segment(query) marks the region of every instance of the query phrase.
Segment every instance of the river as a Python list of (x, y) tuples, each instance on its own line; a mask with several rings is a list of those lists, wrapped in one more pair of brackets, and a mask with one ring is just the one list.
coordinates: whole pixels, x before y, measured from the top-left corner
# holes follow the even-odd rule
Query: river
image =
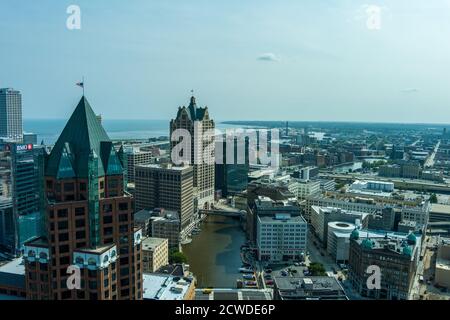
[(196, 276), (199, 288), (213, 287), (218, 288), (236, 288), (236, 281), (241, 275), (238, 270), (242, 264), (240, 256), (240, 248), (246, 241), (245, 233), (241, 227), (239, 220), (228, 217), (216, 216), (209, 216), (206, 221), (201, 224), (201, 232), (197, 235), (193, 235), (193, 239), (191, 243), (183, 245), (183, 251), (187, 256), (190, 269)]

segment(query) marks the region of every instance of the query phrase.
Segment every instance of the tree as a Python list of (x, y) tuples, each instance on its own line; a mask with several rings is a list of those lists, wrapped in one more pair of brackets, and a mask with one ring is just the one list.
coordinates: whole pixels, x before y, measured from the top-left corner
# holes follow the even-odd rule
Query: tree
[(176, 264), (187, 263), (188, 260), (184, 253), (177, 251), (172, 251), (170, 254), (169, 258), (169, 262), (172, 264)]
[(432, 195), (431, 193), (430, 199), (430, 203), (436, 203), (438, 202), (437, 195), (433, 193)]
[(311, 264), (310, 262), (309, 270), (312, 276), (326, 276), (326, 272), (324, 267), (321, 263), (313, 262)]

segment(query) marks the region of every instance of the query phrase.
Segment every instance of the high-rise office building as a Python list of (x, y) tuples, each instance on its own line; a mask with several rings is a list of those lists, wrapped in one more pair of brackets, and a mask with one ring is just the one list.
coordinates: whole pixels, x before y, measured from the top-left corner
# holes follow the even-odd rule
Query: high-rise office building
[(195, 221), (194, 217), (193, 196), (193, 170), (191, 166), (153, 165), (141, 165), (135, 167), (135, 188), (136, 210), (162, 208), (169, 210), (177, 211), (180, 215), (181, 227), (181, 231), (188, 231), (189, 227), (192, 227)]
[(43, 231), (43, 225), (42, 216), (44, 205), (43, 189), (44, 149), (39, 147), (35, 147), (31, 144), (25, 144), (7, 143), (0, 145), (0, 168), (4, 189), (4, 196), (11, 199), (13, 206), (13, 210), (8, 214), (9, 211), (5, 212), (0, 219), (4, 222), (4, 232), (0, 232), (0, 244), (2, 249), (14, 255), (19, 254), (22, 246), (25, 242), (41, 236)]
[[(123, 152), (116, 152), (113, 145), (84, 96), (83, 96), (53, 148), (45, 163), (46, 236), (26, 243), (24, 252), (27, 298), (32, 299), (88, 299), (95, 300), (142, 299), (142, 258), (141, 251), (142, 229), (135, 228), (133, 219), (134, 199), (124, 191)], [(68, 269), (71, 266), (80, 270), (80, 288), (68, 286)]]
[[(222, 148), (223, 160), (216, 159), (215, 170), (215, 186), (216, 190), (221, 190), (223, 197), (240, 193), (247, 189), (249, 168), (249, 157), (248, 153), (249, 143), (249, 139), (245, 137), (241, 139), (235, 137), (228, 142), (224, 136), (224, 141), (216, 141), (216, 151), (220, 148)], [(233, 146), (234, 150), (227, 158), (227, 146)], [(238, 155), (238, 151), (244, 153), (240, 158)], [(243, 143), (242, 147), (238, 144)], [(239, 157), (241, 161), (238, 161)]]
[[(171, 120), (170, 125), (170, 132), (171, 138), (174, 131), (178, 129), (185, 129), (191, 134), (191, 146), (190, 163), (193, 167), (193, 181), (195, 201), (195, 207), (201, 209), (209, 209), (214, 202), (214, 180), (215, 176), (214, 153), (214, 134), (215, 122), (209, 117), (208, 107), (201, 108), (197, 107), (196, 98), (192, 96), (188, 107), (179, 107), (176, 118)], [(171, 141), (171, 151), (179, 142), (177, 141)], [(212, 147), (210, 152), (205, 152), (205, 149), (208, 144)]]
[(10, 139), (16, 141), (21, 141), (23, 132), (22, 125), (22, 97), (20, 91), (15, 90), (11, 88), (4, 88), (0, 90), (0, 138), (5, 138)]
[(152, 151), (144, 151), (137, 147), (124, 147), (124, 151), (127, 157), (127, 175), (128, 177), (127, 182), (131, 183), (135, 183), (135, 167), (138, 165), (142, 165), (151, 164), (154, 158)]

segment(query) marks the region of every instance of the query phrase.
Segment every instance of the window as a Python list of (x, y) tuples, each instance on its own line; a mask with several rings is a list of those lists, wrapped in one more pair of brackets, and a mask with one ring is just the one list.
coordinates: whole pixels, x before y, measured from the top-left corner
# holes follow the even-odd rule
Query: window
[(68, 216), (68, 209), (59, 209), (57, 212), (58, 219), (59, 218), (67, 218)]
[(84, 219), (79, 219), (77, 220), (76, 221), (76, 228), (80, 228), (85, 226), (85, 222)]
[(128, 209), (128, 203), (126, 202), (121, 202), (123, 203), (119, 203), (119, 210), (122, 211), (127, 211)]
[(127, 222), (128, 220), (128, 214), (120, 214), (119, 217), (119, 221), (122, 222)]
[(105, 236), (112, 235), (113, 233), (113, 228), (111, 227), (107, 227), (109, 228), (104, 228), (104, 234)]
[(74, 190), (74, 183), (64, 183), (64, 192), (73, 192)]
[(68, 241), (69, 237), (69, 234), (67, 233), (62, 233), (61, 235), (60, 233), (58, 237), (59, 241), (60, 242)]
[(59, 251), (60, 255), (61, 253), (65, 253), (69, 252), (69, 246), (67, 245), (62, 245), (59, 247)]
[(89, 281), (89, 288), (90, 290), (94, 290), (97, 289), (97, 282), (95, 281)]
[(78, 207), (76, 208), (75, 209), (75, 216), (81, 216), (85, 214), (85, 208), (83, 207)]
[(79, 186), (80, 191), (86, 191), (86, 183), (85, 182), (81, 182)]
[(76, 234), (76, 238), (77, 240), (84, 239), (86, 235), (86, 234), (85, 230), (81, 230), (83, 231), (77, 231)]
[(58, 223), (58, 229), (60, 230), (64, 230), (68, 229), (68, 221), (61, 221), (59, 222)]
[(66, 265), (70, 264), (70, 258), (68, 257), (61, 257), (60, 260), (60, 265)]
[(104, 213), (108, 213), (113, 211), (112, 208), (112, 204), (104, 204), (103, 207), (103, 211)]
[(104, 216), (103, 219), (103, 223), (105, 224), (109, 224), (113, 222), (113, 217), (111, 216)]

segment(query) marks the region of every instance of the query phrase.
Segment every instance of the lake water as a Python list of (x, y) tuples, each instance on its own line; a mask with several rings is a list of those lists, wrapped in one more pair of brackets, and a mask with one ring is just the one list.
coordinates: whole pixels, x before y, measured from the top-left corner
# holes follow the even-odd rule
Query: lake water
[[(129, 139), (145, 139), (169, 135), (169, 120), (110, 120), (104, 119), (102, 123), (109, 136), (112, 140)], [(51, 144), (55, 143), (68, 120), (69, 119), (52, 119), (46, 120), (42, 119), (36, 120), (32, 120), (28, 119), (23, 121), (24, 132), (33, 132), (38, 135), (38, 143), (44, 140), (45, 144)], [(232, 128), (236, 128), (238, 126), (219, 123), (216, 123), (216, 127), (221, 130)]]
[(216, 216), (209, 216), (206, 221), (201, 224), (201, 232), (197, 235), (193, 235), (193, 241), (189, 244), (183, 245), (183, 251), (187, 256), (190, 269), (197, 278), (198, 283), (198, 287), (203, 288), (207, 287), (224, 288), (228, 287), (236, 288), (236, 280), (242, 277), (238, 270), (242, 264), (240, 253), (240, 248), (246, 241), (245, 233), (241, 227), (239, 220), (228, 217)]

